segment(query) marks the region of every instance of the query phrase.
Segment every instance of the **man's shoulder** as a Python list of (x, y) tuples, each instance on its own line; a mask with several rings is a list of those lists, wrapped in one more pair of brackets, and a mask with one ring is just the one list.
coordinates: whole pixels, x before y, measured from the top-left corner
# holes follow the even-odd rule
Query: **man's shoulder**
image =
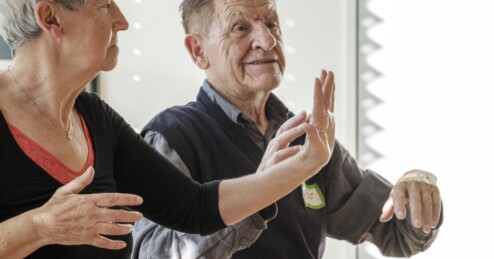
[(170, 107), (166, 109), (155, 115), (151, 121), (155, 121), (156, 120), (161, 121), (163, 120), (172, 122), (176, 122), (192, 120), (195, 118), (198, 118), (206, 116), (204, 112), (198, 108), (196, 102), (191, 102), (185, 105), (179, 105)]
[(185, 105), (179, 105), (167, 108), (154, 116), (145, 127), (144, 131), (151, 129), (157, 131), (164, 128), (169, 129), (179, 130), (184, 128), (187, 129), (192, 129), (203, 124), (208, 122), (209, 118), (209, 115), (197, 107), (196, 102), (192, 102)]

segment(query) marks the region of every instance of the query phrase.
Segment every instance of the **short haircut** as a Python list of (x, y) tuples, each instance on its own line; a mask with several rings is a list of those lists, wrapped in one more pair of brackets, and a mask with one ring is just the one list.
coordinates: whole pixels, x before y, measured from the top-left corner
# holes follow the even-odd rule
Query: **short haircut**
[[(184, 28), (186, 34), (193, 33), (203, 34), (201, 35), (207, 34), (212, 21), (216, 6), (215, 7), (216, 0), (183, 0), (179, 8), (182, 13), (182, 24)], [(276, 0), (269, 0), (268, 2), (276, 9)]]
[(210, 25), (212, 21), (215, 10), (215, 0), (183, 0), (180, 6), (180, 10), (182, 13), (182, 23), (184, 30), (186, 34), (193, 33), (203, 34), (207, 34)]
[[(0, 0), (0, 34), (7, 44), (14, 50), (25, 43), (39, 37), (42, 33), (41, 29), (38, 25), (34, 13), (36, 4), (43, 0)], [(87, 0), (46, 0), (49, 1), (58, 3), (68, 10), (77, 10), (85, 6)]]

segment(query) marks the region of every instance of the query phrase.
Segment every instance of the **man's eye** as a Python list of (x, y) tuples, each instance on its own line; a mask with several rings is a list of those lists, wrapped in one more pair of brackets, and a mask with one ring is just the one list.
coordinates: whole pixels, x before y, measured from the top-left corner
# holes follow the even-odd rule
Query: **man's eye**
[(266, 24), (267, 28), (272, 29), (277, 29), (278, 27), (277, 23), (268, 23)]
[(112, 2), (113, 1), (107, 1), (107, 3), (102, 6), (102, 8), (109, 9), (111, 8)]
[(236, 25), (235, 27), (234, 25), (233, 31), (237, 32), (241, 32), (245, 31), (249, 29), (248, 26), (244, 25)]

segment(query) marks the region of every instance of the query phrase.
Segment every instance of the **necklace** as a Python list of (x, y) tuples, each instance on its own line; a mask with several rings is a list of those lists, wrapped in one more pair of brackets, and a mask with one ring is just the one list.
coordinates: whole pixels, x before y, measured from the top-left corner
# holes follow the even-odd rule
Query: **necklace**
[(12, 79), (21, 90), (24, 94), (36, 108), (41, 115), (43, 116), (59, 129), (64, 132), (68, 140), (71, 141), (73, 137), (72, 135), (73, 133), (73, 124), (69, 113), (69, 118), (68, 129), (66, 130), (61, 126), (47, 116), (46, 115), (40, 108), (37, 104), (23, 88), (15, 78), (12, 73), (11, 70), (11, 65), (7, 66), (7, 70), (9, 74)]

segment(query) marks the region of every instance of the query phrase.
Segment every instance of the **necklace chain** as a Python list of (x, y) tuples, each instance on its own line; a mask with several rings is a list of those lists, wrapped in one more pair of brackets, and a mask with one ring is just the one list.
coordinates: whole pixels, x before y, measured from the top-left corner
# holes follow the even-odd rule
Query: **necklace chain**
[(16, 80), (11, 71), (11, 65), (7, 66), (7, 70), (9, 74), (12, 79), (21, 90), (24, 94), (36, 108), (40, 114), (44, 116), (48, 120), (59, 129), (63, 131), (65, 134), (68, 140), (71, 141), (73, 137), (72, 135), (73, 131), (73, 124), (69, 113), (69, 120), (68, 129), (66, 130), (61, 126), (47, 116), (40, 108), (37, 104), (24, 89), (17, 80)]

